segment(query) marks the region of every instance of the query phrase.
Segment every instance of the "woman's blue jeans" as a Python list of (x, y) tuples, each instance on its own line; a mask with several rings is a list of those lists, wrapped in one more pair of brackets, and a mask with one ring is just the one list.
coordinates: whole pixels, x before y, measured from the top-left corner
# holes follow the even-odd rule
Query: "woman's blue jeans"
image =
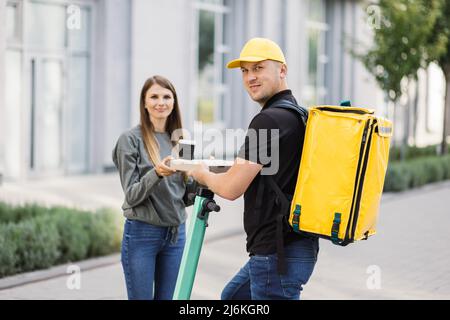
[(286, 274), (280, 275), (277, 269), (277, 254), (265, 255), (252, 255), (249, 260), (225, 287), (221, 295), (221, 300), (298, 300), (304, 284), (306, 284), (312, 274), (317, 259), (319, 248), (318, 238), (303, 238), (292, 243), (285, 247), (286, 267), (287, 271)]
[(121, 257), (125, 278), (128, 296), (129, 300), (171, 300), (173, 296), (186, 238), (185, 233), (185, 224), (180, 225), (179, 229), (178, 240), (172, 244), (170, 228), (157, 226), (134, 220), (127, 219), (125, 223), (123, 236)]

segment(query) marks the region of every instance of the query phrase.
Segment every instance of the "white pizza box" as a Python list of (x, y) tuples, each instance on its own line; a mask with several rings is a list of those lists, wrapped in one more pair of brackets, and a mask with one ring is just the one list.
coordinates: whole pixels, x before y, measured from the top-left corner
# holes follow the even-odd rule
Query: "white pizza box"
[(195, 169), (195, 167), (203, 163), (208, 166), (210, 171), (216, 173), (220, 173), (225, 172), (235, 163), (232, 161), (217, 159), (196, 159), (192, 160), (178, 159), (174, 159), (169, 162), (170, 167), (179, 171), (189, 171)]

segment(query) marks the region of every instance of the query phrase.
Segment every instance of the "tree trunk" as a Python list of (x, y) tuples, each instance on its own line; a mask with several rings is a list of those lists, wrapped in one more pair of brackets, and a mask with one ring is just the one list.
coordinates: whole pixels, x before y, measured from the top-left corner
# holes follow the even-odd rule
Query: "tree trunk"
[(396, 139), (395, 130), (397, 124), (396, 122), (397, 116), (396, 118), (397, 106), (397, 102), (395, 101), (391, 101), (390, 105), (388, 106), (392, 107), (392, 119), (391, 119), (393, 124), (394, 130), (392, 138), (392, 142), (391, 144), (393, 148), (397, 147), (397, 143)]
[(450, 64), (448, 64), (443, 67), (444, 75), (445, 73), (446, 85), (445, 100), (444, 113), (443, 134), (441, 146), (441, 154), (443, 155), (447, 153), (448, 152), (448, 148), (447, 139), (449, 128), (449, 121), (448, 119), (450, 115)]
[(406, 87), (406, 94), (407, 100), (405, 104), (402, 106), (404, 107), (403, 114), (403, 126), (404, 130), (400, 150), (400, 157), (402, 161), (404, 161), (406, 157), (406, 152), (408, 145), (409, 136), (410, 130), (410, 107), (411, 101), (409, 91), (411, 81), (412, 80), (408, 79)]
[(418, 106), (419, 102), (419, 80), (418, 78), (415, 82), (415, 93), (413, 111), (414, 109), (413, 118), (413, 133), (414, 145), (417, 145), (417, 134), (418, 128), (419, 110)]

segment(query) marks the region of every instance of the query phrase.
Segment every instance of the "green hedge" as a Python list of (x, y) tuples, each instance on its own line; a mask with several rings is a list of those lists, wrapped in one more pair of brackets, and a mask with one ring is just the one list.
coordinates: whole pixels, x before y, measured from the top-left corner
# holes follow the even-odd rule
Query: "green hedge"
[[(410, 160), (423, 157), (437, 156), (441, 146), (440, 144), (438, 145), (432, 145), (424, 147), (410, 146), (406, 146), (404, 149), (404, 160)], [(397, 161), (401, 160), (401, 149), (400, 145), (395, 147), (391, 147), (389, 157), (391, 161)], [(450, 149), (450, 143), (449, 145), (449, 151)]]
[(108, 254), (119, 251), (122, 232), (118, 214), (108, 209), (101, 209), (94, 213), (60, 207), (47, 208), (36, 205), (29, 205), (14, 207), (0, 202), (0, 277), (49, 267), (55, 265)]
[(401, 162), (397, 161), (390, 162), (387, 170), (384, 188), (384, 191), (402, 191), (424, 185), (428, 183), (450, 179), (450, 155), (441, 156), (423, 157)]

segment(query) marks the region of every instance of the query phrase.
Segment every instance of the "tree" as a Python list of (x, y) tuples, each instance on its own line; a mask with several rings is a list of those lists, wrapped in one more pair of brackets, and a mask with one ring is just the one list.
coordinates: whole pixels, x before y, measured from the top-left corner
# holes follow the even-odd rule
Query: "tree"
[(444, 113), (444, 124), (443, 137), (441, 149), (443, 154), (447, 153), (448, 149), (447, 138), (450, 133), (450, 88), (450, 1), (444, 0), (444, 4), (442, 8), (442, 13), (439, 17), (436, 23), (431, 39), (433, 42), (433, 38), (438, 38), (440, 34), (442, 37), (446, 37), (446, 48), (444, 52), (438, 56), (437, 61), (443, 72), (445, 76), (446, 82), (445, 104)]
[[(450, 8), (450, 1), (442, 0), (379, 0), (376, 4), (372, 3), (369, 5), (378, 7), (381, 21), (374, 30), (374, 39), (373, 46), (364, 54), (357, 55), (361, 60), (369, 72), (373, 74), (380, 87), (386, 92), (388, 98), (395, 104), (402, 93), (402, 80), (408, 83), (417, 79), (418, 69), (427, 67), (432, 62), (437, 62), (446, 74), (447, 88), (445, 109), (447, 115), (450, 108), (450, 66), (449, 61), (450, 47), (450, 21), (448, 20)], [(446, 139), (448, 127), (444, 124), (443, 145), (447, 146)], [(446, 147), (441, 150), (446, 153)], [(447, 117), (445, 114), (444, 123)]]

